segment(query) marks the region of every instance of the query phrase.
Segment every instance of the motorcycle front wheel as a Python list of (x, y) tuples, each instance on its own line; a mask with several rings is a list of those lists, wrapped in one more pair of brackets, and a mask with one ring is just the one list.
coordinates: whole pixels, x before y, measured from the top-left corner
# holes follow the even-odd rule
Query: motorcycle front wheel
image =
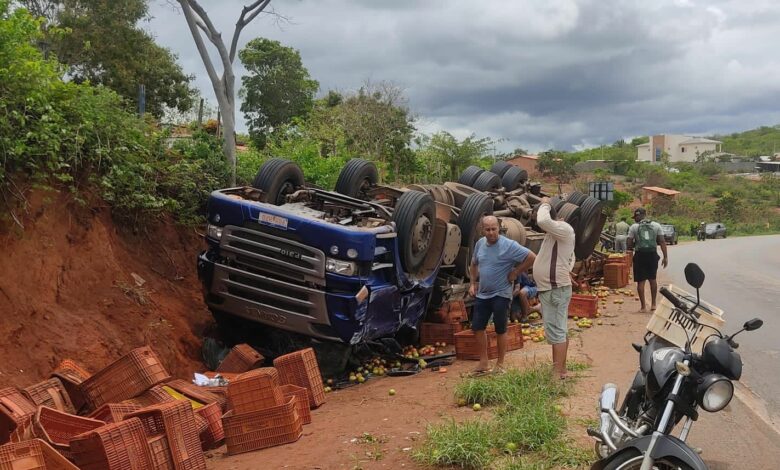
[[(632, 448), (630, 451), (626, 451), (620, 454), (606, 466), (605, 465), (604, 470), (640, 470), (644, 456), (638, 451)], [(690, 466), (672, 457), (665, 457), (655, 461), (652, 467), (653, 470), (694, 470)]]

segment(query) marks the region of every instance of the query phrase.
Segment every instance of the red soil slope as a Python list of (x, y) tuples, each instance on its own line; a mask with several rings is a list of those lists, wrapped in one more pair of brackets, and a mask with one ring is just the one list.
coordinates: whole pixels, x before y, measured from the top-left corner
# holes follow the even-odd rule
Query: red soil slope
[(195, 257), (203, 242), (193, 229), (182, 229), (165, 220), (144, 235), (122, 233), (113, 222), (108, 209), (98, 202), (82, 208), (64, 193), (37, 191), (31, 195), (23, 231), (15, 227), (0, 228), (0, 243), (4, 249), (0, 261), (0, 368), (0, 386), (26, 386), (45, 378), (62, 358), (72, 358), (94, 372), (133, 348), (147, 344), (157, 351), (172, 375), (188, 378), (193, 370), (203, 370), (200, 360), (200, 334), (212, 320), (202, 301), (195, 266)]

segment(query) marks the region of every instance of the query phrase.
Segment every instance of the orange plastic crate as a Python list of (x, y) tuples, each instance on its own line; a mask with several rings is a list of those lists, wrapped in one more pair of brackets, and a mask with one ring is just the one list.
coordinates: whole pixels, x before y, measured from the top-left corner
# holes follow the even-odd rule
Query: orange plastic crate
[(169, 374), (164, 367), (156, 353), (148, 345), (133, 350), (87, 379), (80, 385), (88, 402), (95, 408), (105, 403), (117, 403), (137, 396), (153, 386), (170, 378)]
[(260, 368), (244, 373), (228, 384), (228, 403), (229, 409), (234, 410), (236, 414), (251, 412), (277, 406), (284, 403), (283, 393), (279, 387), (280, 383), (279, 374), (276, 368)]
[(52, 378), (23, 389), (22, 393), (27, 398), (36, 406), (45, 406), (75, 415), (76, 411), (62, 382), (59, 378)]
[(141, 421), (137, 418), (131, 418), (116, 423), (112, 423), (80, 435), (71, 440), (70, 444), (74, 463), (82, 470), (147, 470), (153, 467), (147, 440)]
[(36, 411), (34, 404), (24, 397), (18, 389), (11, 387), (0, 389), (0, 443), (7, 442), (10, 438), (10, 434), (19, 426), (26, 426)]
[(305, 388), (290, 384), (280, 386), (286, 401), (293, 395), (297, 398), (296, 404), (298, 413), (302, 420), (303, 424), (310, 424), (312, 420), (312, 417), (309, 405), (308, 390)]
[(67, 458), (71, 458), (70, 447), (70, 440), (75, 437), (86, 432), (93, 430), (105, 425), (105, 422), (75, 415), (67, 413), (48, 407), (40, 406), (36, 412), (33, 421), (33, 430), (35, 437), (43, 440), (49, 444)]
[(127, 415), (126, 419), (136, 418), (140, 420), (146, 435), (147, 439), (165, 435), (167, 440), (173, 466), (177, 470), (205, 469), (206, 465), (199, 437), (200, 432), (199, 423), (188, 401), (175, 401), (147, 407)]
[(36, 439), (21, 442), (8, 444), (0, 446), (0, 469), (7, 470), (80, 470), (42, 440)]
[(196, 414), (203, 418), (207, 424), (206, 430), (200, 433), (201, 443), (204, 450), (214, 447), (220, 443), (224, 438), (224, 430), (222, 422), (222, 410), (218, 403), (209, 403), (209, 404), (196, 410)]
[(280, 356), (274, 360), (274, 365), (278, 370), (283, 384), (291, 384), (306, 388), (309, 392), (310, 408), (316, 408), (325, 402), (325, 397), (323, 381), (314, 351), (311, 347), (295, 352)]
[(122, 403), (116, 404), (110, 403), (102, 405), (88, 416), (89, 418), (102, 421), (106, 423), (111, 423), (120, 421), (124, 419), (125, 415), (129, 414), (140, 409), (140, 405), (132, 403)]
[(232, 455), (289, 443), (297, 441), (301, 437), (303, 424), (296, 405), (297, 397), (291, 396), (285, 404), (263, 410), (241, 414), (237, 414), (232, 410), (223, 416), (223, 422), (225, 434), (225, 440), (228, 454)]
[(450, 301), (445, 303), (438, 309), (430, 314), (429, 313), (430, 322), (447, 324), (468, 321), (468, 315), (464, 301)]
[(217, 403), (220, 408), (225, 408), (227, 401), (226, 396), (212, 393), (204, 388), (180, 379), (175, 379), (164, 384), (170, 387), (179, 393), (190, 399), (198, 402), (202, 404)]
[(63, 359), (57, 367), (49, 376), (60, 379), (74, 407), (78, 412), (86, 403), (86, 399), (81, 389), (81, 383), (93, 375), (90, 373), (79, 364), (70, 359)]
[(592, 318), (596, 316), (598, 304), (598, 298), (596, 295), (582, 294), (573, 294), (569, 304), (568, 315), (570, 317), (578, 316), (576, 317)]
[(463, 331), (464, 327), (462, 323), (440, 323), (422, 322), (420, 340), (421, 345), (433, 345), (437, 343), (443, 342), (449, 345), (454, 344), (455, 340), (455, 334), (461, 331)]
[(158, 404), (176, 401), (175, 398), (163, 390), (162, 386), (155, 386), (150, 388), (134, 398), (123, 401), (122, 404), (134, 405), (141, 408)]
[(622, 288), (626, 286), (628, 282), (628, 269), (626, 265), (622, 263), (609, 263), (604, 265), (603, 272), (604, 270), (604, 285), (613, 289)]
[(242, 373), (261, 366), (265, 359), (260, 353), (247, 344), (240, 344), (233, 347), (221, 362), (215, 371), (220, 372)]
[[(473, 330), (469, 329), (455, 334), (455, 346), (457, 359), (468, 360), (479, 360), (479, 352), (475, 336)], [(519, 324), (507, 324), (507, 352), (512, 350), (521, 349), (524, 345), (522, 337), (522, 332)], [(488, 325), (485, 331), (487, 336), (488, 354), (488, 359), (496, 359), (498, 356), (498, 340), (494, 325)]]

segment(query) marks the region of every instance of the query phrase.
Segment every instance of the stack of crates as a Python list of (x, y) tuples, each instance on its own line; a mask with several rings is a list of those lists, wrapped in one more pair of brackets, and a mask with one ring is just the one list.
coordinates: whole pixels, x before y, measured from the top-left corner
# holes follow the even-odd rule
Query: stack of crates
[(222, 418), (227, 453), (231, 455), (289, 443), (297, 441), (302, 433), (303, 420), (299, 412), (299, 399), (295, 394), (285, 395), (279, 380), (279, 374), (275, 368), (266, 368), (256, 369), (241, 375), (229, 384), (227, 390), (229, 410)]

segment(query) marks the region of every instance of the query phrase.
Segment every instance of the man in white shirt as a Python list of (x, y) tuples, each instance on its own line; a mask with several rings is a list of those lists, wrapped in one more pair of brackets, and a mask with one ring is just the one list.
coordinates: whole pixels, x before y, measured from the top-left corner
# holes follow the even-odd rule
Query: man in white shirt
[(572, 280), (570, 274), (575, 262), (574, 250), (575, 244), (575, 231), (566, 221), (557, 220), (548, 198), (544, 197), (536, 212), (536, 225), (546, 233), (533, 265), (533, 275), (537, 285), (539, 299), (541, 303), (546, 339), (552, 347), (554, 374), (563, 379), (567, 378), (566, 361), (568, 345), (567, 332), (568, 307), (572, 294)]

